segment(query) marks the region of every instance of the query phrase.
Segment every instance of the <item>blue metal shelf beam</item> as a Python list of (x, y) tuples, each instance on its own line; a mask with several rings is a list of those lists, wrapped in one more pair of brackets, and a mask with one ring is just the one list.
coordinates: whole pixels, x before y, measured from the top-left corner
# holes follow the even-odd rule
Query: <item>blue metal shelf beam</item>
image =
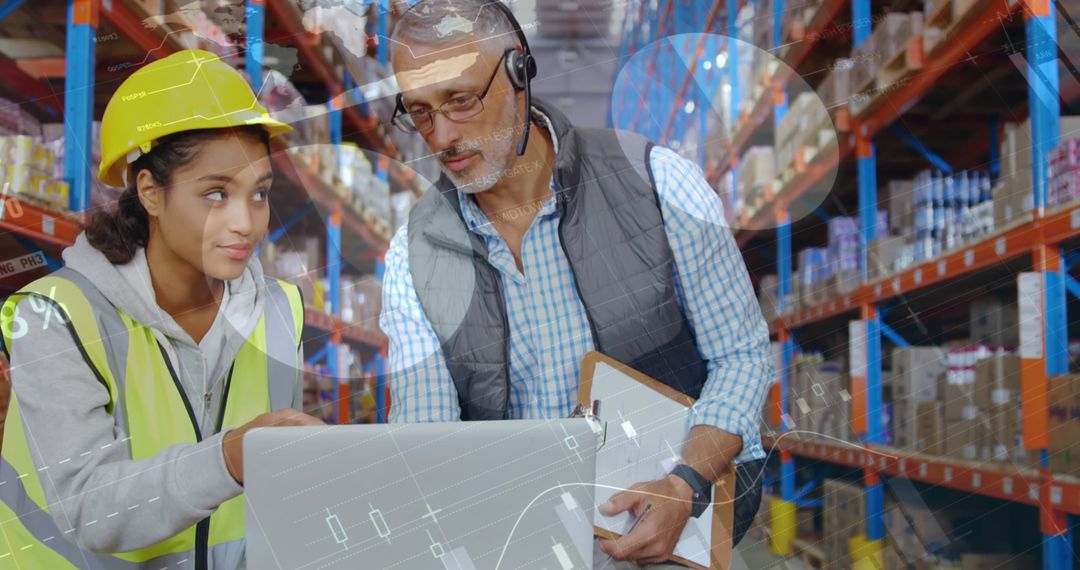
[(83, 212), (89, 209), (91, 185), (91, 158), (94, 91), (95, 39), (99, 13), (99, 0), (69, 0), (66, 46), (64, 114), (65, 153), (64, 176), (70, 187), (69, 207), (72, 212)]
[(0, 21), (4, 20), (8, 16), (24, 3), (24, 0), (8, 0), (1, 5), (0, 6)]
[(257, 93), (261, 91), (263, 81), (262, 76), (264, 53), (265, 5), (263, 0), (247, 0), (246, 13), (246, 45), (245, 56), (246, 62), (245, 67), (249, 75), (253, 90)]

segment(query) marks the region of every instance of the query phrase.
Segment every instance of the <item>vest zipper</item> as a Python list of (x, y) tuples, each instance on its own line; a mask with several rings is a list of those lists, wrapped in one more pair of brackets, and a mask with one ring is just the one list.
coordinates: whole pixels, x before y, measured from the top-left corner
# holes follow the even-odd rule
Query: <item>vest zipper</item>
[[(196, 524), (195, 553), (195, 570), (208, 570), (208, 559), (210, 518), (208, 517)], [(184, 404), (195, 434), (197, 442), (201, 442), (203, 438), (191, 404), (175, 371), (164, 347), (158, 339), (157, 344), (176, 388)]]
[(235, 365), (235, 360), (229, 370), (223, 390), (222, 399), (220, 403), (218, 415), (215, 425), (215, 434), (220, 432), (223, 426), (223, 422), (225, 414), (229, 391), (230, 391), (233, 372)]

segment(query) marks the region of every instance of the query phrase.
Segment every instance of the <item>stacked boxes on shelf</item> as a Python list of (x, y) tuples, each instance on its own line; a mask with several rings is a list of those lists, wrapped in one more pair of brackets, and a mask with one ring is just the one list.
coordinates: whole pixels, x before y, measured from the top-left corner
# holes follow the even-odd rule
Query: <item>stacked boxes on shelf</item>
[(759, 291), (758, 298), (760, 307), (763, 315), (767, 321), (771, 321), (779, 317), (779, 284), (777, 276), (772, 274), (762, 276), (759, 285)]
[(1052, 150), (1049, 156), (1049, 181), (1047, 189), (1047, 207), (1053, 208), (1060, 205), (1073, 203), (1080, 198), (1080, 139), (1070, 137), (1064, 139), (1059, 145)]
[(825, 282), (831, 275), (831, 265), (828, 261), (828, 248), (806, 248), (798, 252), (797, 265), (798, 269), (797, 288), (797, 302), (800, 308), (804, 308), (817, 306), (827, 301), (828, 295), (825, 289)]
[(776, 167), (782, 181), (787, 182), (808, 163), (813, 160), (824, 147), (836, 139), (836, 133), (826, 107), (814, 91), (805, 91), (795, 97), (790, 109), (779, 122), (776, 129)]
[(923, 50), (926, 55), (930, 55), (941, 45), (954, 23), (961, 19), (973, 7), (979, 4), (979, 0), (925, 0), (923, 12), (925, 23), (925, 28), (923, 34)]
[[(341, 276), (341, 296), (342, 308), (341, 317), (345, 322), (360, 324), (367, 328), (374, 329), (378, 328), (378, 319), (381, 308), (381, 283), (373, 277), (369, 276), (357, 278)], [(324, 279), (324, 287), (328, 286)]]
[[(817, 87), (817, 93), (826, 110), (841, 109), (846, 109), (852, 93), (851, 82), (851, 76), (856, 62), (849, 58), (836, 59), (829, 68), (828, 74)], [(823, 146), (832, 141), (828, 140), (829, 134), (835, 139), (836, 131), (847, 131), (851, 126), (838, 119), (832, 126), (836, 129), (825, 129), (822, 142)], [(824, 124), (822, 128), (829, 126)]]
[(39, 138), (23, 135), (0, 136), (0, 170), (3, 194), (26, 198), (30, 201), (56, 211), (67, 211), (69, 203), (69, 186), (56, 174), (56, 159), (53, 145), (43, 143)]
[(1037, 461), (1037, 454), (1025, 450), (1022, 444), (1021, 430), (1020, 383), (1020, 358), (1015, 355), (1000, 353), (976, 363), (974, 394), (975, 403), (984, 419), (983, 440), (980, 450), (980, 459), (1033, 466)]
[(926, 447), (939, 445), (935, 421), (939, 416), (937, 401), (937, 389), (938, 379), (946, 370), (945, 352), (937, 347), (893, 348), (891, 377), (892, 383), (894, 442), (897, 448), (913, 451), (921, 451)]
[(359, 352), (345, 348), (340, 351), (339, 369), (343, 377), (339, 379), (330, 375), (328, 366), (306, 366), (303, 387), (303, 411), (328, 423), (338, 423), (339, 408), (334, 399), (334, 384), (339, 383), (339, 398), (344, 388), (348, 388), (349, 408), (349, 416), (346, 423), (377, 423), (376, 378), (363, 370), (365, 364)]
[[(854, 291), (860, 283), (859, 266), (859, 233), (858, 220), (853, 217), (838, 217), (828, 220), (828, 253), (831, 266), (831, 276), (826, 289), (835, 295), (842, 295)], [(884, 212), (879, 212), (879, 224), (884, 224)]]
[[(777, 66), (777, 59), (771, 52), (773, 45), (773, 18), (754, 18), (752, 22), (751, 37), (751, 44), (758, 49), (753, 50), (751, 86), (754, 86), (755, 90), (760, 86), (765, 86), (774, 74)], [(755, 8), (755, 14), (772, 14), (773, 0), (759, 0)], [(747, 93), (754, 101), (762, 94), (760, 93)]]
[[(873, 100), (893, 88), (897, 79), (909, 69), (921, 65), (921, 42), (914, 39), (921, 38), (923, 23), (923, 12), (898, 13), (900, 12), (886, 13), (877, 23), (870, 37), (855, 48), (851, 57), (856, 63), (851, 74), (853, 95), (851, 103), (852, 112), (857, 114), (868, 108)], [(917, 44), (919, 52), (908, 58), (908, 48)]]
[(914, 180), (893, 180), (887, 184), (883, 200), (888, 204), (891, 234), (880, 234), (868, 244), (871, 279), (880, 279), (968, 244), (984, 239), (995, 232), (995, 202), (991, 197), (991, 180), (989, 172), (965, 171), (949, 174), (926, 170), (919, 173)]
[(1050, 378), (1048, 391), (1049, 407), (1048, 442), (1048, 452), (1051, 470), (1056, 474), (1064, 474), (1080, 477), (1080, 375), (1068, 374)]
[(266, 275), (278, 278), (299, 286), (305, 305), (326, 313), (326, 290), (320, 277), (324, 271), (324, 267), (320, 263), (320, 240), (315, 237), (307, 237), (301, 241), (296, 238), (291, 239), (289, 244), (265, 243), (260, 248), (259, 255), (263, 270)]
[(991, 178), (988, 172), (964, 171), (949, 175), (925, 169), (916, 176), (913, 189), (914, 209), (914, 249), (913, 262), (920, 263), (982, 238), (993, 232), (991, 197)]
[[(822, 4), (822, 0), (808, 0), (793, 6), (785, 6), (782, 17), (782, 28), (784, 37), (780, 43), (785, 44), (793, 43), (805, 39), (813, 39), (807, 36), (807, 27), (813, 20), (815, 15)], [(756, 14), (764, 14), (760, 10)]]
[(852, 564), (849, 553), (849, 539), (857, 535), (865, 535), (865, 509), (864, 490), (861, 486), (834, 479), (825, 479), (822, 487), (823, 511), (823, 548), (829, 568), (850, 568)]
[[(263, 244), (260, 253), (260, 260), (267, 275), (282, 279), (299, 286), (306, 306), (329, 314), (335, 312), (328, 302), (329, 283), (325, 276), (325, 268), (320, 263), (321, 244), (318, 238), (310, 237), (290, 245)], [(341, 311), (340, 316), (345, 323), (358, 324), (370, 329), (376, 329), (381, 308), (381, 284), (373, 277), (354, 277), (343, 274), (340, 278)]]
[(1019, 320), (1018, 305), (1015, 297), (1011, 299), (1002, 298), (996, 295), (985, 295), (977, 298), (972, 301), (969, 308), (969, 331), (971, 342), (977, 344), (985, 344), (1010, 348), (1016, 347), (1019, 343)]
[(325, 106), (312, 105), (304, 108), (309, 118), (303, 123), (303, 129), (296, 138), (306, 143), (290, 147), (290, 152), (299, 157), (300, 161), (310, 165), (323, 182), (357, 214), (377, 220), (386, 226), (390, 226), (392, 219), (388, 182), (374, 175), (372, 165), (367, 156), (368, 152), (349, 142), (336, 145), (329, 144), (329, 124)]
[[(67, 212), (69, 207), (69, 184), (64, 181), (63, 144), (63, 124), (51, 124), (43, 125), (21, 105), (0, 97), (0, 194), (15, 196), (57, 212)], [(92, 126), (92, 140), (94, 156), (91, 164), (95, 172), (99, 158), (100, 124), (95, 122)], [(96, 175), (90, 179), (96, 181)]]
[(327, 172), (333, 172), (335, 156), (334, 146), (330, 144), (329, 108), (325, 105), (307, 105), (295, 110), (290, 110), (290, 114), (296, 114), (303, 117), (295, 122), (294, 130), (289, 135), (289, 151), (300, 157), (301, 161), (319, 171), (325, 166)]
[[(1032, 143), (1030, 118), (1021, 123), (1008, 123), (1004, 125), (1001, 141), (1000, 158), (1001, 170), (998, 184), (993, 191), (995, 223), (999, 230), (1023, 223), (1031, 220), (1034, 203), (1032, 184)], [(1059, 121), (1060, 133), (1073, 133), (1080, 132), (1080, 116), (1062, 116)], [(1065, 197), (1058, 188), (1055, 199), (1060, 204)], [(1055, 155), (1051, 155), (1051, 159), (1060, 158), (1060, 151)], [(1065, 166), (1058, 161), (1059, 168)]]
[(905, 236), (911, 236), (914, 218), (913, 180), (892, 180), (886, 186), (882, 204), (887, 206), (889, 226), (889, 232), (879, 232), (876, 237), (869, 242), (867, 247), (868, 265), (868, 277), (872, 281), (886, 277), (896, 270), (905, 246)]
[(367, 213), (389, 227), (391, 221), (391, 212), (389, 186), (385, 181), (374, 175), (373, 170), (366, 151), (353, 144), (347, 143), (340, 146), (338, 176), (341, 185), (347, 190), (346, 199), (350, 200), (352, 208), (359, 213)]
[[(797, 273), (794, 277), (795, 283), (795, 309), (815, 307), (839, 295), (843, 295), (855, 291), (861, 282), (858, 270), (859, 224), (858, 219), (853, 217), (834, 217), (828, 221), (828, 242), (825, 248), (805, 248), (798, 253)], [(877, 233), (884, 234), (888, 233), (888, 213), (879, 210), (877, 220)]]
[(736, 189), (739, 199), (740, 211), (752, 219), (761, 209), (769, 206), (766, 189), (772, 182), (776, 172), (776, 162), (772, 147), (760, 146), (748, 148), (740, 160)]
[(946, 360), (948, 365), (946, 373), (941, 377), (938, 394), (944, 421), (944, 454), (953, 457), (970, 460), (974, 460), (980, 458), (980, 448), (984, 439), (983, 432), (985, 418), (981, 414), (975, 402), (976, 363), (992, 355), (990, 348), (984, 345), (970, 345), (949, 349)]
[(793, 366), (793, 370), (788, 412), (794, 425), (793, 429), (798, 430), (800, 438), (816, 438), (823, 437), (829, 440), (850, 440), (850, 404), (839, 395), (847, 388), (848, 377), (839, 363), (832, 361), (824, 361), (820, 355), (799, 355)]

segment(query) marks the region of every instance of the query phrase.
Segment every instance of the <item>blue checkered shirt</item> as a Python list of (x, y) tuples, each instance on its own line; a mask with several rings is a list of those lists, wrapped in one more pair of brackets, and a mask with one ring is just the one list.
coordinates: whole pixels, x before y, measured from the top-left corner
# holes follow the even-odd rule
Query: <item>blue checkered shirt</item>
[[(706, 424), (743, 437), (743, 448), (735, 462), (764, 458), (758, 424), (768, 387), (775, 379), (767, 326), (754, 296), (743, 258), (724, 220), (722, 203), (707, 183), (699, 167), (670, 150), (657, 146), (650, 157), (674, 265), (674, 285), (677, 299), (693, 329), (702, 356), (707, 360), (708, 377), (700, 398), (689, 414), (689, 425)], [(517, 419), (566, 418), (575, 406), (581, 357), (594, 348), (586, 311), (577, 293), (570, 265), (561, 248), (557, 228), (559, 219), (554, 196), (543, 205), (524, 237), (520, 251), (525, 272), (519, 272), (510, 249), (472, 198), (459, 192), (463, 214), (470, 230), (484, 237), (491, 265), (501, 273), (510, 331), (510, 417)], [(397, 230), (386, 253), (381, 326), (389, 338), (391, 422), (455, 421), (461, 418), (457, 392), (438, 340), (424, 314), (408, 268), (407, 223)], [(687, 223), (693, 218), (711, 223)]]

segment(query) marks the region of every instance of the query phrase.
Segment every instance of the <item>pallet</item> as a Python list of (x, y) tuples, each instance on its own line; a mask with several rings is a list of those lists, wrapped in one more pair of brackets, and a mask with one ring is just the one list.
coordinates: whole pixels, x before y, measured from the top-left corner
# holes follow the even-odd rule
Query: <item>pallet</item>
[(919, 35), (910, 37), (904, 49), (892, 56), (877, 72), (877, 87), (880, 93), (886, 91), (898, 81), (912, 72), (921, 69), (924, 63), (923, 42), (923, 37)]
[(955, 31), (969, 13), (973, 11), (977, 6), (985, 4), (988, 0), (940, 0), (940, 4), (924, 19), (924, 52), (928, 57), (933, 55)]

